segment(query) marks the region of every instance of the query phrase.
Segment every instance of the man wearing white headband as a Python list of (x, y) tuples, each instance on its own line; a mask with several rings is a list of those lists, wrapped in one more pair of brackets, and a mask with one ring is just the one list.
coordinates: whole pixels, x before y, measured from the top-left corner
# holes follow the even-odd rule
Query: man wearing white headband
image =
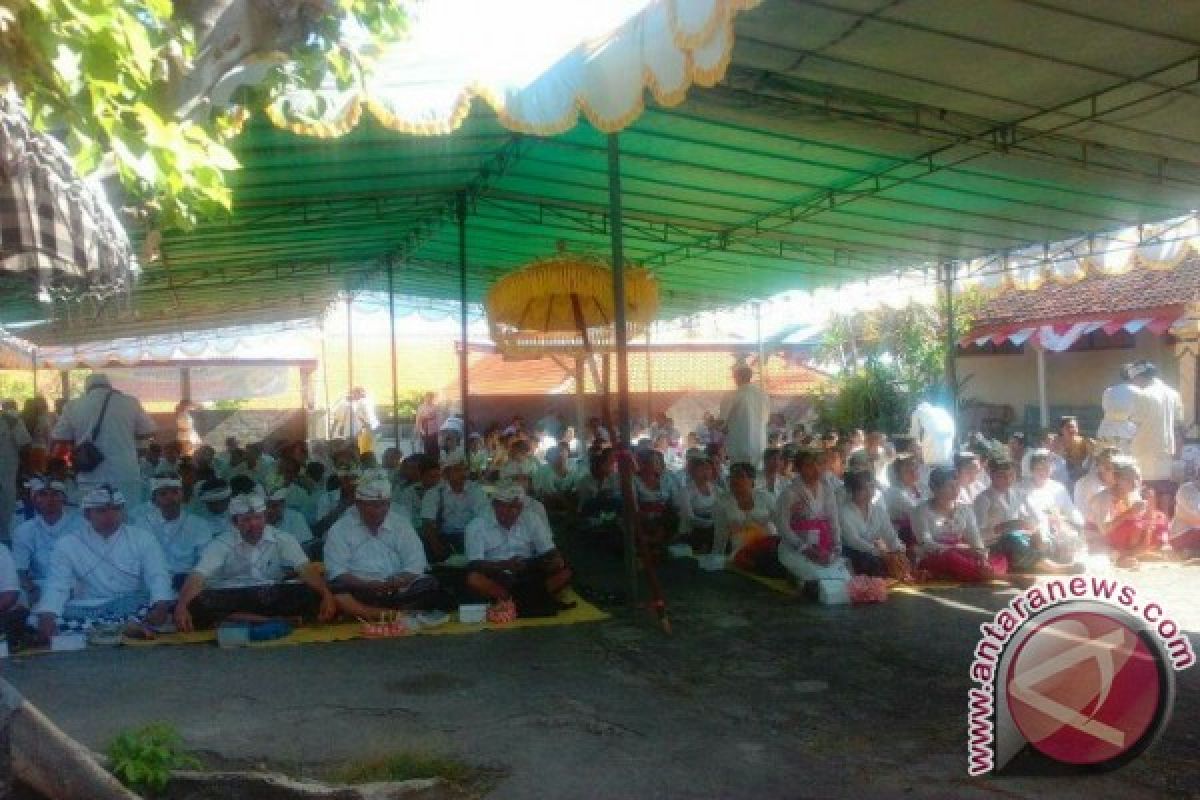
[(125, 499), (120, 491), (110, 486), (97, 486), (88, 490), (82, 500), (87, 527), (64, 536), (53, 550), (48, 575), (33, 613), (37, 616), (40, 636), (44, 642), (57, 632), (60, 623), (74, 627), (102, 621), (120, 621), (143, 617), (152, 626), (166, 622), (174, 595), (161, 548), (150, 532), (123, 523)]
[(428, 568), (425, 550), (420, 539), (404, 514), (391, 509), (391, 483), (384, 473), (358, 484), (356, 495), (356, 504), (330, 530), (324, 548), (325, 566), (340, 608), (345, 614), (366, 619), (375, 618), (387, 610), (449, 608), (448, 597), (440, 591), (436, 579), (425, 574)]
[(499, 478), (502, 483), (511, 483), (520, 488), (523, 494), (522, 501), (523, 513), (535, 515), (548, 529), (550, 526), (548, 513), (543, 503), (531, 495), (534, 469), (532, 464), (522, 461), (508, 461), (499, 472)]
[(295, 486), (282, 486), (273, 490), (266, 498), (266, 516), (267, 524), (293, 536), (301, 545), (306, 545), (314, 539), (313, 534), (303, 514), (288, 505), (290, 490)]
[(466, 549), (469, 563), (467, 585), (470, 590), (497, 603), (515, 603), (517, 612), (527, 616), (554, 613), (558, 607), (556, 598), (567, 588), (572, 577), (571, 571), (555, 546), (550, 528), (538, 516), (524, 512), (524, 504), (528, 499), (520, 487), (510, 482), (499, 486), (492, 498), (492, 512), (478, 517), (467, 526)]
[(214, 537), (214, 530), (209, 523), (184, 509), (182, 483), (177, 475), (160, 475), (150, 480), (150, 503), (140, 508), (134, 516), (134, 523), (148, 530), (160, 544), (174, 586), (178, 589), (196, 564), (202, 551)]
[[(278, 618), (330, 621), (337, 615), (337, 604), (318, 568), (311, 563), (298, 542), (292, 536), (266, 524), (265, 499), (257, 493), (234, 496), (229, 506), (234, 528), (210, 542), (184, 584), (175, 607), (175, 624), (181, 632), (213, 626), (230, 617), (259, 620)], [(301, 582), (285, 582), (286, 570), (294, 570)]]
[(487, 500), (481, 488), (475, 483), (467, 480), (467, 467), (465, 459), (460, 452), (443, 459), (441, 466), (442, 481), (438, 485), (424, 493), (421, 505), (421, 536), (431, 560), (440, 561), (453, 552), (463, 552), (466, 526), (476, 517), (487, 511)]
[(230, 526), (229, 509), (232, 496), (232, 490), (227, 480), (214, 478), (202, 482), (197, 489), (193, 503), (194, 513), (209, 526), (214, 537), (222, 535), (228, 531)]
[(12, 554), (22, 587), (27, 593), (31, 602), (36, 602), (49, 571), (51, 555), (55, 546), (66, 535), (84, 529), (87, 524), (78, 513), (66, 507), (66, 486), (61, 482), (40, 478), (33, 478), (27, 483), (36, 511), (35, 517), (20, 524), (13, 533), (13, 547)]

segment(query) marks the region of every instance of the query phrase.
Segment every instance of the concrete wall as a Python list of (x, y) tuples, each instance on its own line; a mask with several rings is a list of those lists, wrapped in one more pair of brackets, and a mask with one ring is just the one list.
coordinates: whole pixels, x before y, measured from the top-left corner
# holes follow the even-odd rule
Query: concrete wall
[[(1162, 371), (1164, 381), (1178, 387), (1178, 361), (1167, 338), (1146, 332), (1135, 335), (1135, 348), (1076, 352), (1046, 353), (1046, 375), (1047, 401), (1050, 406), (1099, 406), (1103, 390), (1116, 382), (1119, 369), (1126, 362), (1147, 359), (1157, 364)], [(1018, 421), (1023, 419), (1026, 405), (1038, 406), (1038, 396), (1036, 354), (1028, 345), (1022, 353), (1009, 355), (961, 356), (958, 360), (959, 379), (971, 378), (964, 390), (964, 397), (982, 402), (1012, 406)]]

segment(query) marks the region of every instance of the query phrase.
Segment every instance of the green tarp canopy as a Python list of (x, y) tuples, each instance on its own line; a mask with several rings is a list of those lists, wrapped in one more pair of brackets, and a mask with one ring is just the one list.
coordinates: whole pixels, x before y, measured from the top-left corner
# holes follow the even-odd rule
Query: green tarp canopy
[[(734, 304), (788, 289), (826, 286), (1187, 215), (1200, 201), (1200, 3), (1099, 4), (1066, 0), (923, 0), (898, 4), (879, 0), (768, 0), (737, 18), (737, 45), (724, 82), (711, 89), (693, 88), (682, 106), (648, 109), (620, 135), (626, 255), (652, 269), (661, 282), (664, 316)], [(234, 212), (185, 232), (165, 232), (160, 260), (146, 266), (127, 315), (98, 316), (87, 330), (61, 324), (29, 331), (30, 338), (57, 341), (108, 335), (109, 328), (135, 332), (314, 314), (341, 290), (385, 290), (385, 267), (394, 265), (397, 293), (457, 299), (459, 290), (456, 195), (467, 193), (468, 298), (478, 302), (496, 277), (565, 244), (569, 250), (606, 255), (609, 249), (606, 137), (583, 122), (564, 135), (542, 138), (508, 132), (480, 101), (466, 121), (453, 135), (415, 136), (388, 131), (367, 117), (345, 137), (322, 139), (292, 134), (256, 117), (234, 144), (244, 169), (232, 175)], [(29, 309), (0, 304), (0, 321), (18, 318)]]

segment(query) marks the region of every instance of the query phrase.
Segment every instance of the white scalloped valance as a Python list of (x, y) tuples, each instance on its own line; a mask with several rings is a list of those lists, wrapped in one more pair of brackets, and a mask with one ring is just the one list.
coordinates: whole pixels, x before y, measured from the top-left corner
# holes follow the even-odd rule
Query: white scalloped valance
[(680, 104), (691, 85), (712, 86), (723, 77), (732, 53), (735, 14), (758, 4), (759, 0), (613, 0), (588, 4), (550, 0), (509, 0), (503, 3), (472, 0), (442, 0), (418, 7), (411, 35), (385, 53), (363, 85), (349, 90), (326, 88), (289, 94), (267, 110), (274, 124), (298, 133), (327, 137), (339, 136), (356, 127), (366, 109), (385, 127), (411, 134), (447, 134), (463, 124), (475, 96), (487, 102), (509, 130), (548, 136), (572, 128), (581, 112), (595, 128), (605, 132), (619, 131), (642, 113), (646, 89), (661, 106)]

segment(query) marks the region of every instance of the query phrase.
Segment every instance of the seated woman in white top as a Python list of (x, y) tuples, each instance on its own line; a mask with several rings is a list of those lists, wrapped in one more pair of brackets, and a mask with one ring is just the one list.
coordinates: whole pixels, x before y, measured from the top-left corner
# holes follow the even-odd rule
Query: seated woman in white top
[(1159, 535), (1166, 522), (1162, 513), (1156, 511), (1143, 495), (1140, 470), (1135, 460), (1127, 456), (1118, 456), (1113, 458), (1115, 484), (1093, 497), (1089, 509), (1089, 516), (1097, 521), (1099, 532), (1116, 559), (1117, 567), (1136, 568), (1140, 560), (1160, 560)]
[(1105, 489), (1113, 486), (1115, 479), (1112, 459), (1121, 453), (1116, 447), (1103, 447), (1094, 457), (1091, 470), (1076, 482), (1072, 498), (1075, 508), (1083, 515), (1085, 537), (1089, 540), (1098, 540), (1099, 534), (1098, 521), (1092, 518), (1089, 511), (1093, 498)]
[(1025, 491), (1028, 504), (1036, 514), (1040, 528), (1054, 540), (1054, 555), (1059, 561), (1070, 562), (1074, 560), (1075, 553), (1082, 547), (1084, 522), (1083, 515), (1077, 510), (1064, 485), (1051, 477), (1051, 452), (1044, 450), (1038, 450), (1029, 455), (1029, 471)]
[(1177, 491), (1175, 503), (1175, 513), (1169, 529), (1169, 539), (1172, 549), (1182, 557), (1193, 558), (1200, 556), (1200, 482), (1190, 481), (1181, 485)]
[(912, 527), (917, 540), (919, 557), (918, 570), (934, 578), (942, 578), (968, 582), (975, 582), (990, 579), (993, 573), (987, 560), (987, 552), (979, 532), (972, 507), (958, 502), (959, 487), (954, 469), (945, 467), (935, 467), (930, 474), (931, 498), (916, 509), (912, 515)]
[(739, 568), (773, 577), (785, 576), (777, 557), (778, 533), (774, 519), (774, 501), (767, 491), (755, 485), (755, 468), (750, 464), (739, 462), (730, 466), (730, 489), (718, 498), (714, 511), (714, 553), (725, 555), (728, 549), (733, 555), (734, 562)]
[(800, 584), (827, 579), (848, 579), (850, 574), (840, 554), (841, 549), (838, 531), (840, 525), (836, 495), (821, 474), (822, 454), (812, 449), (804, 449), (797, 453), (795, 462), (797, 474), (790, 487), (784, 492), (776, 506), (776, 524), (781, 539), (778, 551), (779, 562)]
[(1014, 572), (1048, 574), (1072, 574), (1083, 570), (1070, 563), (1060, 563), (1054, 560), (1055, 546), (1054, 534), (1030, 504), (1024, 491), (1016, 485), (1015, 466), (1006, 458), (991, 457), (989, 461), (990, 487), (975, 499), (974, 510), (981, 537), (991, 553), (1000, 553), (1007, 559), (1010, 569)]
[(883, 495), (889, 518), (899, 538), (910, 548), (915, 549), (916, 543), (911, 524), (911, 518), (913, 511), (930, 498), (930, 493), (920, 480), (920, 465), (917, 458), (911, 454), (902, 454), (892, 461), (890, 468), (891, 475), (889, 485), (884, 491)]
[(905, 548), (893, 528), (881, 493), (877, 490), (872, 472), (865, 470), (847, 472), (844, 478), (846, 495), (839, 509), (840, 529), (842, 550), (856, 573), (882, 577), (888, 574), (885, 561), (886, 555), (903, 553)]
[(721, 493), (715, 483), (715, 469), (712, 461), (705, 456), (689, 461), (687, 473), (680, 494), (682, 508), (680, 516), (680, 533), (690, 544), (695, 553), (706, 554), (713, 551), (714, 537), (714, 512), (717, 500)]
[(663, 550), (668, 543), (674, 539), (679, 529), (682, 507), (676, 484), (665, 475), (665, 464), (661, 453), (651, 449), (637, 451), (638, 469), (633, 481), (641, 530), (652, 552)]
[(787, 487), (789, 479), (785, 472), (783, 451), (777, 448), (767, 448), (763, 454), (763, 467), (762, 474), (757, 477), (756, 488), (765, 491), (771, 498), (773, 502), (777, 501)]

